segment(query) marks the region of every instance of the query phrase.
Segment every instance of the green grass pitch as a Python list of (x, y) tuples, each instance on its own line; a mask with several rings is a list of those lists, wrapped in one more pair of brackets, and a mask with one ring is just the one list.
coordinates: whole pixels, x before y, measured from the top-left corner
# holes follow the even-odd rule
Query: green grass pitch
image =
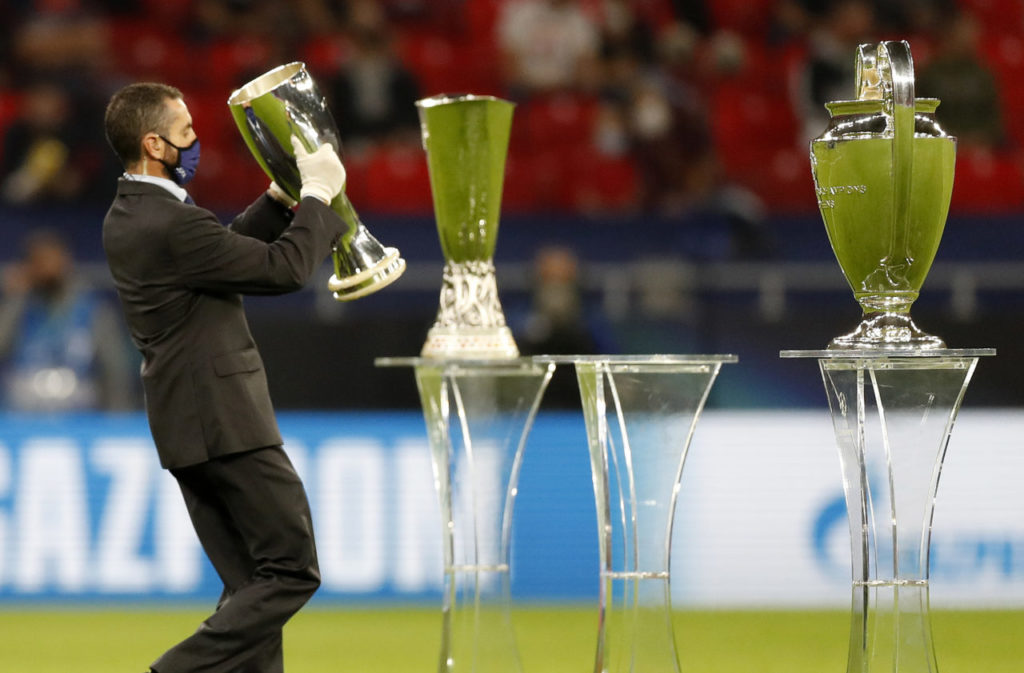
[[(169, 646), (192, 631), (205, 614), (200, 610), (169, 608), (81, 609), (8, 606), (0, 611), (0, 671), (7, 673), (142, 673), (150, 661)], [(849, 621), (847, 612), (757, 611), (683, 611), (675, 614), (677, 644), (684, 673), (845, 673)], [(302, 612), (286, 627), (285, 644), (287, 673), (432, 673), (436, 671), (440, 628), (440, 610), (428, 607), (343, 609), (312, 607)], [(943, 673), (1020, 673), (1024, 668), (1024, 611), (935, 611), (932, 617), (939, 667)], [(592, 672), (597, 613), (589, 607), (515, 608), (512, 616), (525, 673)]]

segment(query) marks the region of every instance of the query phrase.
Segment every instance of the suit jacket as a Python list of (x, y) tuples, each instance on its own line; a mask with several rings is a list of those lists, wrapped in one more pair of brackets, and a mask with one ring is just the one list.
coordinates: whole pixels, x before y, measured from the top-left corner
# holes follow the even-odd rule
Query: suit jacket
[(103, 222), (103, 246), (132, 337), (143, 356), (141, 371), (148, 421), (163, 468), (180, 468), (221, 456), (282, 443), (273, 412), (263, 364), (245, 318), (241, 294), (284, 294), (301, 288), (330, 251), (331, 245), (344, 228), (342, 220), (328, 207), (315, 198), (304, 198), (296, 215), (264, 194), (226, 228), (210, 211), (180, 201), (163, 188), (149, 183), (121, 179), (112, 205)]

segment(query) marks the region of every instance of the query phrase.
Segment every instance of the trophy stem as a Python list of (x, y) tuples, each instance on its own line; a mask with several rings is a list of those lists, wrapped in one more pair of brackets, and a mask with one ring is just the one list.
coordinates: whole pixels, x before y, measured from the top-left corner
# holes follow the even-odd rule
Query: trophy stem
[(520, 354), (507, 324), (498, 298), (494, 265), (489, 261), (448, 262), (444, 268), (439, 309), (435, 323), (429, 332), (421, 354), (425, 357), (496, 358), (514, 358)]
[(941, 349), (946, 347), (943, 340), (920, 330), (907, 312), (887, 311), (866, 311), (861, 322), (854, 331), (833, 339), (828, 346), (829, 350), (856, 349)]

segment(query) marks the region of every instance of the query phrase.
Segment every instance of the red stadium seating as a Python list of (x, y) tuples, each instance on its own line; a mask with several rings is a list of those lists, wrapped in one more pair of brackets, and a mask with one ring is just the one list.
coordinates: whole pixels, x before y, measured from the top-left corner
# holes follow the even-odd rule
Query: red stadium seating
[(378, 212), (391, 213), (430, 213), (433, 207), (426, 159), (422, 150), (416, 146), (398, 145), (382, 147), (373, 151), (366, 166), (365, 183), (365, 207)]
[[(142, 0), (129, 12), (106, 19), (115, 75), (123, 79), (166, 81), (183, 89), (204, 144), (204, 167), (194, 188), (212, 204), (247, 203), (266, 181), (234, 128), (225, 102), (230, 91), (269, 68), (289, 60), (304, 60), (317, 79), (329, 77), (349, 56), (350, 45), (343, 33), (310, 36), (291, 44), (285, 53), (280, 42), (246, 34), (195, 45), (187, 41), (195, 4), (181, 0)], [(806, 150), (798, 141), (800, 126), (789, 101), (790, 81), (806, 60), (806, 45), (796, 39), (778, 48), (766, 39), (778, 0), (717, 0), (706, 3), (713, 28), (741, 36), (747, 55), (738, 73), (706, 75), (702, 85), (708, 99), (711, 140), (727, 178), (757, 191), (771, 211), (813, 211), (815, 207)], [(504, 208), (514, 211), (554, 209), (632, 209), (641, 184), (632, 159), (605, 157), (591, 148), (600, 103), (591, 97), (566, 94), (539, 97), (519, 104), (515, 114), (504, 192)], [(1019, 0), (958, 0), (960, 6), (976, 15), (984, 26), (983, 55), (997, 75), (1009, 146), (995, 155), (961, 147), (952, 209), (959, 212), (1000, 212), (1024, 208), (1021, 180), (1024, 143), (1024, 3)], [(443, 6), (423, 3), (424, 14), (394, 13), (396, 46), (400, 57), (417, 79), (423, 96), (445, 93), (505, 94), (495, 31), (507, 0), (446, 0)], [(344, 159), (350, 171), (349, 196), (363, 207), (394, 212), (429, 212), (432, 208), (425, 162), (420, 149), (387, 146)], [(631, 0), (630, 7), (656, 33), (676, 20), (673, 0)], [(927, 63), (942, 46), (930, 34), (910, 36), (918, 68)], [(0, 95), (0, 134), (18, 114), (18, 96)], [(228, 170), (240, 175), (206, 194), (204, 180)], [(579, 0), (584, 11), (600, 20), (604, 11), (602, 0)], [(712, 42), (704, 39), (698, 53), (713, 54)]]
[(334, 74), (349, 57), (350, 47), (344, 40), (337, 36), (321, 36), (313, 39), (303, 46), (299, 59), (306, 63), (309, 70), (316, 77), (328, 77)]
[(399, 40), (398, 48), (401, 59), (417, 78), (424, 96), (446, 93), (500, 94), (497, 62), (490, 43), (449, 38), (438, 34), (419, 31), (405, 31)]
[(1018, 34), (1006, 33), (992, 36), (985, 41), (987, 60), (994, 69), (1000, 89), (1000, 97), (1003, 110), (1003, 119), (1007, 132), (1018, 148), (1024, 147), (1024, 72), (1024, 37)]
[(750, 169), (763, 171), (765, 165), (760, 158), (774, 155), (777, 150), (791, 150), (796, 146), (797, 122), (785, 95), (747, 88), (740, 81), (721, 84), (714, 94), (711, 105), (712, 137), (728, 175), (739, 178)]
[(194, 73), (203, 69), (196, 64), (194, 56), (189, 54), (184, 42), (177, 33), (151, 21), (130, 19), (113, 21), (108, 24), (109, 40), (117, 67), (137, 80), (161, 81), (177, 86), (184, 86), (192, 82)]
[(270, 43), (254, 36), (217, 41), (205, 48), (204, 60), (199, 68), (203, 85), (213, 90), (230, 91), (243, 85), (248, 81), (273, 67), (281, 64), (281, 59), (277, 58)]
[(760, 37), (766, 33), (775, 9), (776, 0), (715, 0), (707, 3), (714, 26), (718, 28), (730, 30), (750, 36)]
[(565, 210), (589, 213), (629, 212), (637, 208), (639, 199), (639, 180), (635, 161), (630, 156), (608, 156), (588, 147), (568, 154), (559, 197), (559, 206)]
[(1024, 4), (1017, 0), (959, 0), (960, 6), (978, 18), (988, 31), (997, 32), (1009, 30), (1018, 32), (1024, 29)]
[(515, 142), (528, 147), (534, 151), (561, 150), (584, 147), (590, 144), (593, 137), (595, 120), (598, 108), (597, 101), (588, 97), (565, 94), (533, 99), (519, 106), (516, 112)]
[(985, 150), (961, 146), (958, 150), (951, 211), (957, 213), (984, 213), (989, 214), (1019, 211), (1024, 205), (1024, 177), (1019, 156), (1007, 153), (996, 153)]

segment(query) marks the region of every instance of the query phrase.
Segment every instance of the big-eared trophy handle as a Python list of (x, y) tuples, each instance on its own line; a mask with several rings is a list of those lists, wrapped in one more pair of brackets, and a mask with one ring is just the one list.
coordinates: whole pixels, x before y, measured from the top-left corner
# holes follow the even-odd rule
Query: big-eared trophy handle
[(884, 263), (892, 280), (904, 278), (910, 262), (907, 236), (909, 232), (915, 125), (915, 94), (913, 62), (908, 41), (884, 41), (884, 42), (863, 44), (858, 47), (856, 59), (856, 90), (858, 99), (882, 99), (884, 113), (888, 117), (892, 139), (892, 163), (894, 223), (889, 252)]

